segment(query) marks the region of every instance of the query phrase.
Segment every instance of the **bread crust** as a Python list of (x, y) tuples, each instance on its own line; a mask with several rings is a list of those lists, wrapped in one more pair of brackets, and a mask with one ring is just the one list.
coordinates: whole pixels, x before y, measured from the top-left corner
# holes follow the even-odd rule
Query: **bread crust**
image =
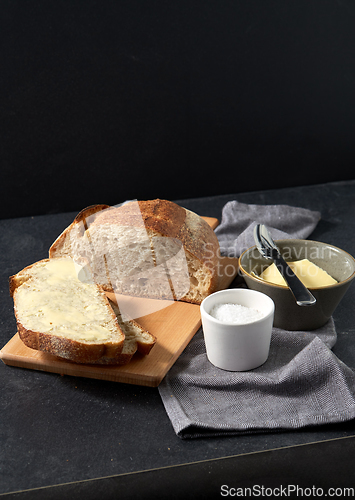
[[(204, 265), (206, 273), (210, 274), (210, 282), (206, 296), (215, 291), (218, 286), (218, 276), (219, 242), (214, 232), (205, 220), (196, 214), (168, 200), (157, 199), (129, 202), (119, 207), (110, 207), (106, 205), (91, 206), (81, 211), (70, 226), (58, 237), (49, 250), (50, 257), (56, 257), (63, 247), (66, 239), (75, 225), (92, 215), (97, 214), (90, 227), (107, 224), (113, 225), (142, 227), (143, 222), (149, 236), (164, 236), (180, 240), (184, 247), (185, 253), (196, 259)], [(201, 302), (191, 299), (188, 294), (180, 299), (186, 302), (197, 303)], [(109, 283), (102, 286), (107, 293), (113, 290)]]
[(65, 242), (67, 237), (69, 237), (70, 233), (74, 227), (82, 223), (82, 232), (81, 236), (87, 228), (86, 220), (91, 216), (103, 210), (110, 208), (110, 205), (100, 204), (89, 206), (79, 212), (76, 216), (73, 221), (56, 239), (51, 246), (49, 250), (49, 258), (55, 257), (57, 253), (61, 251)]
[[(219, 242), (214, 232), (206, 221), (196, 214), (168, 200), (155, 199), (135, 202), (130, 202), (118, 208), (112, 207), (99, 213), (93, 222), (93, 225), (106, 224), (115, 224), (125, 226), (141, 226), (141, 221), (143, 220), (145, 228), (159, 235), (179, 239), (182, 243), (188, 252), (202, 262), (208, 261), (212, 260), (212, 264), (217, 264), (219, 256)], [(209, 246), (208, 253), (201, 242)], [(141, 213), (137, 214), (136, 202), (138, 205)]]
[(156, 338), (133, 320), (128, 320), (128, 324), (132, 324), (147, 336), (148, 340), (145, 342), (138, 340), (128, 340), (124, 339), (124, 333), (121, 316), (117, 310), (118, 316), (102, 288), (98, 284), (96, 286), (110, 313), (122, 334), (122, 342), (88, 343), (73, 340), (47, 332), (42, 332), (34, 331), (25, 327), (18, 318), (16, 307), (16, 291), (31, 278), (32, 269), (36, 266), (44, 265), (51, 259), (44, 259), (28, 266), (9, 278), (9, 284), (10, 294), (14, 300), (14, 308), (18, 331), (19, 336), (25, 345), (32, 349), (48, 353), (69, 361), (82, 364), (121, 365), (129, 363), (131, 359), (136, 352), (146, 355), (150, 352), (156, 342)]
[(39, 266), (47, 262), (51, 259), (44, 259), (28, 266), (9, 278), (9, 284), (10, 294), (13, 298), (14, 302), (14, 309), (17, 325), (18, 333), (21, 339), (27, 347), (45, 352), (79, 363), (95, 363), (102, 358), (111, 359), (110, 364), (117, 364), (116, 360), (122, 352), (125, 337), (120, 326), (116, 315), (113, 310), (103, 289), (98, 285), (94, 285), (98, 290), (106, 308), (117, 326), (117, 330), (121, 333), (121, 339), (116, 342), (91, 343), (82, 342), (67, 338), (47, 332), (40, 332), (27, 329), (21, 322), (18, 316), (17, 309), (16, 295), (24, 283), (31, 279), (31, 271), (35, 266)]
[(39, 265), (43, 263), (44, 264), (49, 261), (48, 257), (47, 259), (43, 259), (39, 261), (37, 261), (27, 266), (17, 273), (16, 274), (9, 277), (9, 288), (10, 296), (13, 297), (15, 290), (24, 283), (31, 278), (31, 271), (34, 267)]
[(73, 340), (47, 333), (31, 331), (27, 329), (18, 321), (17, 323), (18, 333), (22, 341), (27, 347), (44, 352), (81, 364), (95, 364), (106, 358), (110, 360), (110, 364), (118, 364), (123, 346), (123, 341), (119, 344), (108, 343), (102, 344), (86, 344)]
[(128, 321), (146, 333), (150, 338), (149, 342), (145, 342), (141, 341), (138, 339), (136, 340), (137, 344), (137, 351), (142, 354), (144, 355), (148, 355), (155, 344), (157, 340), (155, 336), (146, 330), (134, 320), (132, 319)]
[[(117, 303), (113, 301), (109, 300), (111, 306), (114, 312), (123, 331), (126, 332), (126, 328), (130, 329), (131, 325), (132, 326), (140, 331), (139, 335), (140, 336), (135, 336), (134, 342), (136, 343), (136, 350), (140, 353), (144, 355), (148, 355), (156, 343), (157, 339), (153, 334), (149, 332), (133, 319), (128, 319), (124, 321)], [(146, 337), (145, 341), (140, 340), (140, 338), (138, 337), (143, 335)]]

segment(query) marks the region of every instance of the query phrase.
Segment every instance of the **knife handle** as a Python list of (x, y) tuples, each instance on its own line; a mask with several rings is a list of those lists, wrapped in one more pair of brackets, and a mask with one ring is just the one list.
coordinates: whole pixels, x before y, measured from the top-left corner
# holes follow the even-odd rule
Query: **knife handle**
[(294, 273), (283, 258), (279, 253), (280, 252), (275, 251), (272, 256), (275, 264), (287, 283), (296, 300), (297, 304), (301, 306), (307, 306), (314, 305), (316, 301), (315, 297), (311, 293)]

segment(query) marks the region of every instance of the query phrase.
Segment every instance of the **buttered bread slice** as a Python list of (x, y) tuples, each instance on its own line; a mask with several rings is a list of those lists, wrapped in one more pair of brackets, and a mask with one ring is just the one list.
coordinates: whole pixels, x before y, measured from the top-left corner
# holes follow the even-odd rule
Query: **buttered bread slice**
[(41, 260), (26, 268), (10, 278), (10, 293), (13, 297), (15, 314), (20, 338), (30, 348), (46, 352), (79, 363), (99, 363), (116, 364), (122, 362), (120, 355), (124, 346), (125, 335), (112, 308), (102, 288), (94, 283), (91, 275), (87, 268), (77, 266), (71, 258), (60, 258)]

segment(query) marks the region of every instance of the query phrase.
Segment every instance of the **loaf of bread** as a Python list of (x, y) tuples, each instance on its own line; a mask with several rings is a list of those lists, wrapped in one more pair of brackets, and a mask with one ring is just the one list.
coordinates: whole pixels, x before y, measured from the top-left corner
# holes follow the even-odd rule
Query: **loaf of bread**
[(218, 285), (218, 272), (219, 244), (214, 232), (205, 220), (196, 214), (170, 201), (157, 199), (148, 201), (132, 201), (117, 207), (109, 207), (105, 205), (92, 206), (80, 212), (73, 222), (57, 239), (50, 248), (49, 254), (50, 258), (69, 256), (75, 260), (82, 258), (87, 259), (93, 271), (95, 282), (99, 283), (105, 291), (120, 294), (158, 299), (181, 300), (198, 304), (207, 296), (216, 290)]
[(71, 259), (66, 257), (55, 259), (44, 259), (29, 266), (10, 278), (10, 293), (13, 297), (15, 314), (20, 338), (30, 348), (46, 352), (77, 363), (104, 364), (127, 364), (137, 350), (143, 353), (148, 353), (155, 343), (155, 338), (132, 320), (123, 321), (117, 306), (110, 303), (101, 287), (94, 282), (89, 266), (80, 266)]

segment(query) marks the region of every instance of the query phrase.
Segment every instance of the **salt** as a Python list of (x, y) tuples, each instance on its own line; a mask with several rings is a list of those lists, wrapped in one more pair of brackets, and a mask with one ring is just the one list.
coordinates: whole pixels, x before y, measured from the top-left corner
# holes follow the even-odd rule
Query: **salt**
[(231, 303), (226, 303), (222, 304), (217, 304), (213, 306), (209, 314), (216, 319), (222, 322), (236, 324), (245, 324), (250, 323), (256, 321), (260, 319), (264, 316), (261, 312), (253, 308), (248, 307), (237, 304)]

